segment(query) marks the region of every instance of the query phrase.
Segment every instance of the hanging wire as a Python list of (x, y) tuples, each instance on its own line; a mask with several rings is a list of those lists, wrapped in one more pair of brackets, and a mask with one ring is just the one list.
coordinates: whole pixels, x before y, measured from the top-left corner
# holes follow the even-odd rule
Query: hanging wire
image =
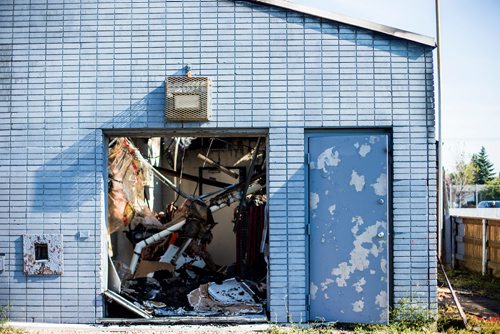
[[(211, 138), (211, 140), (206, 154), (204, 155), (207, 157), (209, 156), (214, 138)], [(199, 184), (200, 181), (201, 183), (201, 180), (199, 180), (198, 184), (197, 182), (195, 188), (192, 194), (193, 198), (194, 197), (198, 188)], [(203, 163), (202, 168), (204, 168), (206, 163), (206, 158)]]
[[(180, 172), (178, 188), (181, 189), (183, 172), (184, 166), (185, 155), (187, 148), (185, 148), (184, 147), (181, 161)], [(174, 207), (175, 206), (180, 196), (180, 193), (177, 193), (177, 195), (173, 203)]]
[[(140, 153), (136, 148), (133, 152), (128, 152), (143, 163), (149, 168), (150, 168), (154, 175), (155, 176), (156, 176), (158, 180), (170, 188), (179, 195), (187, 199), (193, 199), (191, 198), (193, 197), (188, 194), (183, 192), (179, 187), (174, 184), (166, 177), (147, 161)], [(131, 140), (128, 137), (127, 140)]]

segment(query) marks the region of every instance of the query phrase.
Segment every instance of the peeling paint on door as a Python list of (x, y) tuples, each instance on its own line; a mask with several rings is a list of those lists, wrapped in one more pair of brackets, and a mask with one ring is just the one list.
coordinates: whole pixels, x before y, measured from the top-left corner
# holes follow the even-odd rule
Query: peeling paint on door
[(336, 208), (336, 206), (337, 205), (333, 204), (328, 208), (328, 212), (329, 212), (331, 216), (333, 216)]
[(319, 195), (317, 193), (311, 192), (310, 195), (310, 206), (313, 210), (317, 208), (319, 201)]
[(310, 285), (310, 293), (311, 297), (313, 300), (316, 299), (316, 294), (318, 290), (318, 286), (315, 285), (314, 282), (311, 282)]
[(350, 322), (378, 323), (387, 321), (388, 309), (388, 272), (387, 268), (388, 256), (387, 176), (387, 146), (388, 138), (386, 134), (340, 132), (333, 134), (308, 135), (308, 151), (313, 162), (308, 171), (309, 183), (309, 222), (312, 226), (310, 240), (310, 282), (320, 282), (318, 286), (311, 284), (310, 320)]
[(356, 292), (361, 293), (363, 291), (363, 287), (366, 283), (366, 281), (364, 277), (362, 277), (359, 281), (353, 284), (353, 287), (355, 287)]
[(373, 187), (375, 194), (379, 196), (385, 196), (387, 193), (387, 177), (385, 173), (383, 173), (377, 178), (376, 183), (371, 184), (371, 187)]
[(353, 303), (353, 309), (352, 307), (353, 312), (357, 312), (358, 313), (363, 311), (364, 307), (364, 301), (362, 300), (358, 300)]
[(337, 151), (333, 151), (335, 147), (331, 147), (326, 149), (318, 156), (317, 161), (316, 169), (320, 169), (327, 173), (327, 167), (332, 166), (337, 166), (340, 162), (339, 156), (339, 152)]
[(362, 191), (365, 184), (365, 178), (363, 175), (359, 175), (355, 170), (352, 170), (351, 179), (350, 183), (348, 184), (354, 186), (357, 192), (361, 192)]

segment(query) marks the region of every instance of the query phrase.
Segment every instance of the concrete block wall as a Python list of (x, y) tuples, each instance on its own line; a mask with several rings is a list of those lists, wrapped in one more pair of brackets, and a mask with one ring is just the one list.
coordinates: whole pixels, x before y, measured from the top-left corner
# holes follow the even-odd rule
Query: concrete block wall
[[(212, 129), (264, 128), (269, 130), (270, 260), (270, 308), (272, 321), (301, 321), (307, 319), (307, 255), (305, 227), (304, 160), (304, 131), (322, 128), (391, 128), (393, 135), (393, 286), (395, 302), (408, 296), (425, 307), (436, 308), (435, 280), (436, 154), (434, 139), (433, 75), (432, 50), (422, 45), (290, 11), (244, 1), (219, 0), (124, 0), (5, 0), (0, 3), (0, 201), (0, 253), (6, 254), (6, 270), (0, 273), (0, 304), (10, 304), (12, 320), (49, 322), (90, 323), (102, 316), (103, 260), (104, 190), (103, 129), (166, 129)], [(194, 75), (209, 76), (214, 82), (212, 119), (205, 123), (173, 123), (164, 121), (164, 76), (183, 74), (185, 64), (191, 64)], [(64, 243), (64, 274), (60, 276), (23, 276), (22, 237), (25, 233), (63, 234)], [(78, 238), (78, 231), (90, 231), (89, 239)]]

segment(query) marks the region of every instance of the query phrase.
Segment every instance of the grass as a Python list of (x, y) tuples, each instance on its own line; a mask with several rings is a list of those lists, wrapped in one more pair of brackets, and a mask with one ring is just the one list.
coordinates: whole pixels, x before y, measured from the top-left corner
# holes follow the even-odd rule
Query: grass
[[(500, 301), (500, 279), (492, 276), (483, 276), (480, 274), (461, 269), (453, 269), (455, 270), (446, 269), (447, 274), (452, 284), (454, 289), (471, 291), (479, 295)], [(438, 279), (441, 282), (446, 282), (443, 274), (439, 270)]]
[(9, 310), (8, 306), (0, 306), (0, 334), (22, 334), (26, 333), (23, 330), (10, 327), (11, 326), (6, 326), (6, 322), (8, 321), (8, 310)]
[(437, 330), (441, 333), (457, 334), (474, 333), (495, 334), (500, 333), (500, 322), (493, 322), (477, 318), (477, 317), (469, 315), (467, 317), (468, 323), (470, 330), (465, 329), (463, 326), (462, 321), (457, 312), (455, 308), (440, 308), (440, 315), (438, 319), (437, 326)]
[[(496, 278), (492, 276), (482, 276), (481, 274), (472, 272), (462, 269), (456, 269), (452, 270), (448, 268), (446, 272), (450, 280), (452, 285), (455, 290), (465, 290), (481, 296), (500, 301), (500, 278)], [(443, 333), (458, 334), (475, 332), (489, 334), (500, 333), (500, 322), (494, 322), (481, 319), (473, 315), (467, 315), (467, 318), (470, 330), (464, 329), (461, 319), (456, 308), (449, 306), (442, 306), (439, 310), (439, 316), (437, 326), (438, 331)], [(441, 282), (446, 282), (443, 274), (440, 269), (438, 272), (438, 280)]]
[(326, 334), (349, 331), (356, 333), (391, 334), (412, 334), (429, 333), (463, 334), (470, 333), (495, 334), (500, 333), (500, 323), (496, 322), (490, 322), (472, 317), (469, 317), (470, 330), (464, 329), (460, 317), (440, 317), (437, 322), (427, 322), (421, 323), (417, 322), (412, 324), (391, 322), (389, 325), (344, 325), (332, 324), (316, 326), (301, 326), (293, 325), (289, 327), (278, 326), (274, 326), (267, 332), (270, 334)]
[(22, 330), (17, 328), (15, 328), (8, 326), (0, 325), (0, 334), (24, 334), (26, 333)]
[[(453, 334), (476, 333), (483, 333), (487, 334), (500, 333), (500, 322), (494, 322), (480, 319), (472, 315), (468, 315), (469, 330), (464, 329), (464, 326), (456, 308), (452, 307), (440, 307), (437, 321), (434, 321), (432, 315), (429, 311), (412, 306), (408, 303), (403, 303), (391, 311), (391, 322), (387, 325), (349, 325), (331, 324), (316, 326), (297, 326), (285, 327), (275, 326), (270, 330), (269, 334), (323, 334), (347, 330), (353, 331), (356, 333), (402, 333), (406, 334), (415, 333), (446, 333)], [(479, 274), (460, 269), (447, 270), (447, 274), (455, 289), (470, 291), (476, 294), (496, 300), (500, 301), (500, 278), (496, 278), (491, 276), (483, 276)], [(443, 275), (439, 270), (438, 277), (439, 282), (446, 282)]]
[(390, 321), (389, 325), (361, 324), (324, 324), (305, 326), (292, 325), (291, 327), (285, 327), (275, 326), (268, 332), (271, 334), (323, 334), (346, 331), (351, 331), (357, 333), (401, 333), (405, 334), (416, 333), (435, 333), (435, 321), (431, 312), (408, 302), (403, 302), (390, 311)]

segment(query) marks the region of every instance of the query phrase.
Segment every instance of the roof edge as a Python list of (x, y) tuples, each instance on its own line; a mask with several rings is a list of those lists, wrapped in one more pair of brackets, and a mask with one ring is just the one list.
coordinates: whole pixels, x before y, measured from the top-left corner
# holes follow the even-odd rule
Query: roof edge
[(284, 0), (247, 0), (247, 1), (256, 3), (265, 4), (286, 9), (317, 17), (342, 23), (349, 25), (374, 31), (384, 34), (403, 39), (425, 45), (431, 47), (436, 47), (436, 42), (434, 38), (404, 30), (365, 20), (351, 17), (336, 13), (310, 7)]

